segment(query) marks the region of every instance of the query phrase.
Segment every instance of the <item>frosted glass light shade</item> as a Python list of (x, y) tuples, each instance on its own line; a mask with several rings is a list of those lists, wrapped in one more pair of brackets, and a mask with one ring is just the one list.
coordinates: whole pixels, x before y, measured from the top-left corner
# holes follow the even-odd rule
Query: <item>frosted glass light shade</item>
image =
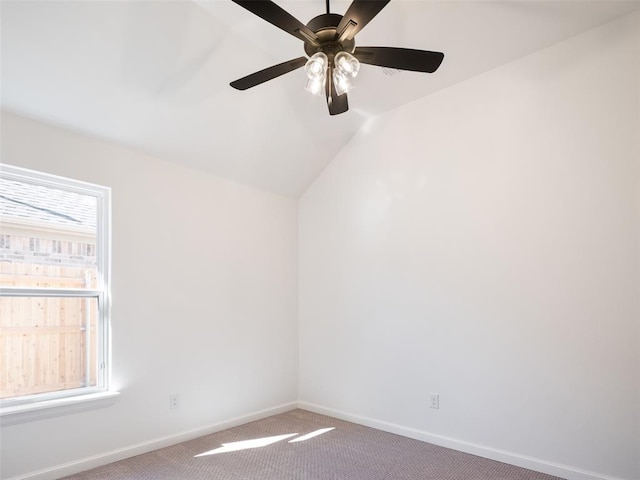
[(305, 71), (309, 79), (312, 79), (326, 76), (326, 71), (328, 67), (328, 59), (327, 55), (322, 52), (318, 52), (310, 57), (305, 66)]
[(344, 74), (338, 69), (333, 70), (333, 79), (335, 87), (336, 93), (338, 96), (342, 95), (352, 89), (353, 85), (352, 85), (350, 76)]
[(309, 78), (305, 87), (308, 92), (314, 95), (320, 95), (324, 92), (326, 79), (325, 75), (316, 77), (312, 78)]
[(342, 74), (348, 77), (355, 78), (359, 71), (360, 66), (360, 62), (352, 55), (344, 51), (337, 54), (334, 60), (335, 68)]

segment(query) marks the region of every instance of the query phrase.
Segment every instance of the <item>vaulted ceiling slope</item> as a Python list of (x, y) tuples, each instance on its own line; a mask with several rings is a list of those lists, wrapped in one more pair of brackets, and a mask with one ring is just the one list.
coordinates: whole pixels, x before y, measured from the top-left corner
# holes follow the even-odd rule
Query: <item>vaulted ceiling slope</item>
[[(595, 27), (640, 8), (640, 1), (531, 1), (438, 1), (394, 0), (358, 34), (357, 44), (395, 46), (445, 52), (445, 61), (435, 74), (413, 73), (363, 65), (349, 98), (350, 112), (330, 118), (323, 98), (311, 96), (303, 89), (306, 79), (303, 68), (244, 92), (231, 89), (229, 82), (255, 71), (303, 55), (302, 43), (228, 0), (134, 1), (79, 2), (75, 1), (1, 1), (2, 109), (132, 147), (166, 160), (175, 161), (275, 193), (298, 197), (359, 129), (372, 117)], [(304, 23), (325, 11), (325, 0), (275, 1)], [(333, 0), (331, 12), (344, 14), (350, 2)]]

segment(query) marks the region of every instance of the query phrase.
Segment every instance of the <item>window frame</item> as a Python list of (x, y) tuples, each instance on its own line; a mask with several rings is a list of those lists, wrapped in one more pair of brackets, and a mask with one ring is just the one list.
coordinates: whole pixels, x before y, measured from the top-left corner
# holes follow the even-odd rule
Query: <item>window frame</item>
[[(96, 352), (90, 355), (95, 355), (97, 370), (96, 385), (20, 396), (0, 400), (0, 416), (3, 424), (7, 423), (5, 416), (27, 412), (37, 412), (36, 418), (43, 417), (42, 410), (47, 408), (83, 404), (88, 401), (101, 400), (115, 396), (117, 392), (110, 391), (111, 357), (110, 315), (111, 311), (110, 281), (111, 267), (111, 188), (73, 179), (0, 163), (0, 178), (71, 192), (96, 198), (96, 289), (26, 287), (0, 287), (0, 297), (61, 297), (85, 299), (97, 299)], [(32, 413), (24, 418), (34, 417)]]

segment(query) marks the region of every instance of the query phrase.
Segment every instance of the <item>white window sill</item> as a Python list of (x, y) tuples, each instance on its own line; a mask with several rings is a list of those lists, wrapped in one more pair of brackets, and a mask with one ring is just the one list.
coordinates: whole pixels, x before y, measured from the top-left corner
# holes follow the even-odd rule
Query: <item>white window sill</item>
[(108, 406), (113, 404), (120, 392), (114, 391), (103, 392), (44, 401), (28, 404), (12, 406), (0, 409), (0, 425), (5, 426), (34, 421), (57, 416), (66, 415)]

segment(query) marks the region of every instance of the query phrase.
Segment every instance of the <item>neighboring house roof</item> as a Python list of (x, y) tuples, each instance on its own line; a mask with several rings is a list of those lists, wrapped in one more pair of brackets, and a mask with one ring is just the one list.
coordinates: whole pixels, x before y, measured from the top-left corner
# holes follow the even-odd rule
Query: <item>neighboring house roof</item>
[(0, 217), (8, 217), (18, 220), (22, 219), (59, 227), (73, 227), (96, 228), (96, 201), (94, 197), (48, 187), (24, 183), (0, 178)]

